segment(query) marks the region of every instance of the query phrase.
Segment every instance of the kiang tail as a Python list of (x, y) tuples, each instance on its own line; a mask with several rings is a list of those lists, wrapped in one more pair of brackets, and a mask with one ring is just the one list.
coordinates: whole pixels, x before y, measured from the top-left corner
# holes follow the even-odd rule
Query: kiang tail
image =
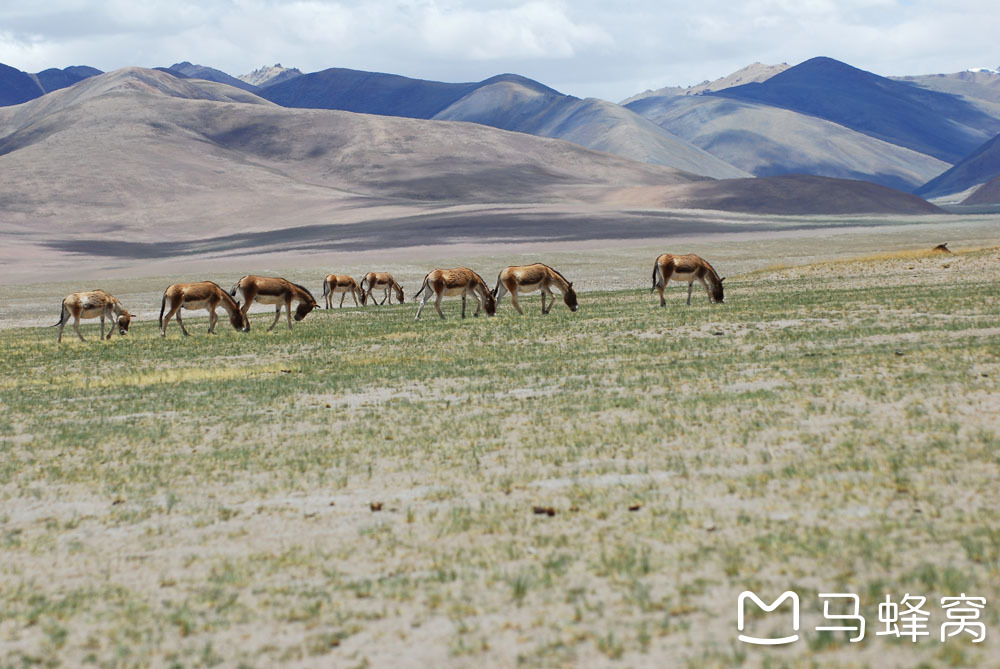
[(420, 297), (428, 287), (429, 272), (425, 277), (419, 290), (414, 294), (413, 299), (415, 300)]
[(61, 303), (59, 321), (51, 326), (49, 327), (55, 327), (59, 326), (63, 324), (66, 317), (66, 311), (63, 305)]

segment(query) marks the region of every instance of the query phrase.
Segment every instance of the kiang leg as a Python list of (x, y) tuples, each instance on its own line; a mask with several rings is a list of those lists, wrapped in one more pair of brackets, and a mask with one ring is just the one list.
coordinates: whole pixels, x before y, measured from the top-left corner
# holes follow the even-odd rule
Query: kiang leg
[(163, 319), (161, 329), (161, 337), (165, 337), (166, 329), (170, 319), (177, 313), (180, 307), (178, 306), (170, 306), (172, 307), (168, 310)]
[(105, 314), (102, 312), (100, 315), (100, 340), (105, 340)]
[(433, 291), (427, 288), (422, 292), (424, 293), (417, 311), (415, 318), (415, 320), (418, 320), (425, 305), (429, 301)]
[(518, 292), (516, 288), (510, 291), (511, 296), (511, 300), (513, 305), (519, 314), (523, 315), (523, 311), (519, 305), (518, 296)]
[(291, 304), (291, 297), (286, 302), (285, 306), (286, 318), (287, 316), (288, 329), (292, 330)]
[(74, 330), (81, 341), (86, 341), (80, 332), (79, 327), (80, 319), (79, 315), (74, 315), (74, 322), (73, 324)]
[(435, 307), (441, 319), (446, 319), (441, 309), (441, 304), (443, 297), (443, 292), (436, 294)]
[(466, 306), (467, 294), (463, 293), (461, 297), (462, 303), (461, 318), (463, 319), (465, 318), (466, 310)]
[(689, 282), (689, 288), (687, 300), (687, 305), (689, 306), (691, 302), (691, 298), (693, 289), (693, 281)]
[(272, 331), (279, 319), (281, 313), (282, 305), (279, 303), (276, 308), (275, 318), (271, 325), (267, 330), (268, 332)]
[(215, 327), (218, 320), (218, 316), (215, 307), (209, 307), (210, 325), (208, 331), (209, 334), (215, 334)]
[(183, 323), (181, 311), (179, 308), (176, 313), (177, 322), (181, 328), (182, 332), (184, 336), (190, 336), (190, 333), (186, 329)]

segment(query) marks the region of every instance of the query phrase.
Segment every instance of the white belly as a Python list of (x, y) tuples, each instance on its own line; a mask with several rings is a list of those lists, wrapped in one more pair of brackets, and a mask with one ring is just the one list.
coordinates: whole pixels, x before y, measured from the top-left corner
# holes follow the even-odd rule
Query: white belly
[(195, 310), (210, 309), (209, 300), (199, 300), (197, 301), (186, 301), (183, 305), (183, 310)]
[(259, 303), (271, 305), (284, 304), (285, 302), (281, 296), (263, 295), (258, 294), (254, 300)]
[(84, 319), (97, 318), (101, 316), (105, 312), (105, 308), (102, 306), (84, 306), (81, 310), (80, 317)]
[(518, 287), (518, 292), (521, 293), (533, 292), (541, 289), (541, 282), (536, 283), (528, 284), (520, 284)]

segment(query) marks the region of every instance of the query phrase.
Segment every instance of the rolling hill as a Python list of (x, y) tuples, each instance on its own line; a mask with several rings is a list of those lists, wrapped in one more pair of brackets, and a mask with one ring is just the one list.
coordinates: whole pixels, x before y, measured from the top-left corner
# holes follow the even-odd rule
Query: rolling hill
[(185, 61), (173, 65), (164, 70), (170, 73), (187, 78), (199, 79), (216, 82), (243, 89), (252, 92), (256, 92), (259, 90), (258, 86), (251, 84), (217, 69), (200, 65), (196, 65)]
[(653, 97), (691, 96), (710, 91), (715, 91), (750, 83), (759, 83), (765, 81), (789, 68), (788, 64), (768, 65), (756, 62), (731, 74), (712, 81), (705, 81), (697, 85), (684, 87), (678, 86), (669, 86), (653, 90), (648, 90), (642, 93), (634, 95), (620, 102), (621, 106), (627, 106), (631, 103), (645, 98)]
[(645, 97), (629, 104), (628, 108), (726, 162), (757, 176), (772, 176), (798, 173), (868, 181), (910, 192), (950, 167), (949, 163), (872, 137), (826, 120), (789, 110), (756, 103), (704, 95)]
[(962, 202), (966, 205), (981, 205), (1000, 204), (1000, 174), (980, 187)]
[[(219, 258), (265, 252), (306, 252), (319, 249), (361, 249), (442, 243), (448, 240), (598, 239), (662, 234), (665, 223), (648, 208), (717, 208), (732, 211), (787, 213), (928, 212), (937, 210), (917, 198), (868, 183), (815, 177), (717, 180), (581, 147), (577, 144), (469, 123), (281, 107), (241, 89), (198, 79), (180, 79), (163, 71), (127, 68), (89, 79), (21, 105), (0, 109), (0, 198), (4, 213), (0, 226), (4, 262), (37, 270), (77, 266), (81, 254), (90, 262), (133, 262), (156, 258)], [(670, 230), (690, 230), (683, 217), (669, 220)]]
[(612, 202), (643, 203), (647, 206), (704, 209), (735, 212), (782, 215), (810, 215), (820, 211), (828, 215), (857, 214), (863, 213), (916, 215), (942, 213), (941, 209), (917, 196), (869, 182), (808, 175), (787, 175), (746, 179), (713, 180), (654, 189), (640, 187), (621, 193), (608, 194)]
[(47, 93), (72, 85), (84, 79), (102, 73), (94, 68), (83, 66), (73, 66), (62, 69), (51, 68), (35, 74), (26, 73), (4, 64), (0, 64), (0, 107), (19, 104), (29, 101)]
[(879, 76), (829, 58), (820, 57), (808, 60), (761, 83), (753, 83), (704, 94), (788, 109), (827, 120), (891, 143), (953, 163), (962, 159), (985, 141), (1000, 132), (1000, 118), (991, 115), (962, 98)]
[(0, 191), (10, 223), (35, 226), (41, 216), (54, 231), (71, 226), (138, 229), (162, 234), (161, 226), (203, 233), (209, 220), (211, 229), (273, 228), (349, 200), (367, 205), (402, 200), (443, 204), (487, 202), (579, 202), (620, 186), (687, 183), (700, 177), (584, 149), (573, 144), (470, 124), (397, 118), (332, 111), (282, 108), (238, 89), (205, 81), (178, 79), (161, 71), (125, 68), (17, 107), (0, 109), (0, 167), (5, 175)]
[(261, 96), (287, 107), (323, 108), (402, 117), (472, 122), (506, 130), (571, 141), (586, 147), (657, 165), (672, 167), (714, 178), (732, 178), (749, 176), (748, 172), (736, 168), (672, 135), (667, 131), (614, 104), (594, 99), (583, 100), (562, 94), (535, 81), (516, 75), (504, 74), (476, 83), (449, 83), (419, 80), (393, 75), (338, 69), (305, 75), (261, 90)]
[(645, 163), (668, 166), (715, 178), (736, 178), (750, 176), (748, 172), (719, 159), (622, 107), (597, 99), (579, 99), (534, 85), (530, 80), (518, 81), (507, 78), (477, 88), (433, 117), (437, 119), (473, 122), (497, 128), (570, 141), (589, 148), (622, 156)]
[(961, 192), (988, 181), (1000, 174), (1000, 134), (979, 147), (963, 160), (944, 173), (930, 181), (915, 191), (917, 194), (927, 198), (933, 198)]

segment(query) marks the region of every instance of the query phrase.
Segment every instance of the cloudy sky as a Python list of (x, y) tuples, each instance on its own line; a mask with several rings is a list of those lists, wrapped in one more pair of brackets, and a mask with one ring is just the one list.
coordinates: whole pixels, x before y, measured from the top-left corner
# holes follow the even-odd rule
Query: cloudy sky
[(753, 62), (794, 64), (822, 54), (883, 75), (953, 72), (973, 67), (1000, 68), (1000, 12), (996, 0), (754, 0), (743, 2), (716, 0), (640, 0), (619, 3), (606, 0), (48, 0), (40, 2), (0, 0), (0, 62), (28, 72), (71, 65), (90, 65), (106, 71), (129, 65), (156, 67), (187, 60), (238, 75), (275, 62), (307, 72), (333, 67), (347, 67), (443, 81), (477, 81), (506, 71), (525, 75), (571, 95), (617, 101), (643, 90), (670, 85), (689, 85), (721, 77)]

